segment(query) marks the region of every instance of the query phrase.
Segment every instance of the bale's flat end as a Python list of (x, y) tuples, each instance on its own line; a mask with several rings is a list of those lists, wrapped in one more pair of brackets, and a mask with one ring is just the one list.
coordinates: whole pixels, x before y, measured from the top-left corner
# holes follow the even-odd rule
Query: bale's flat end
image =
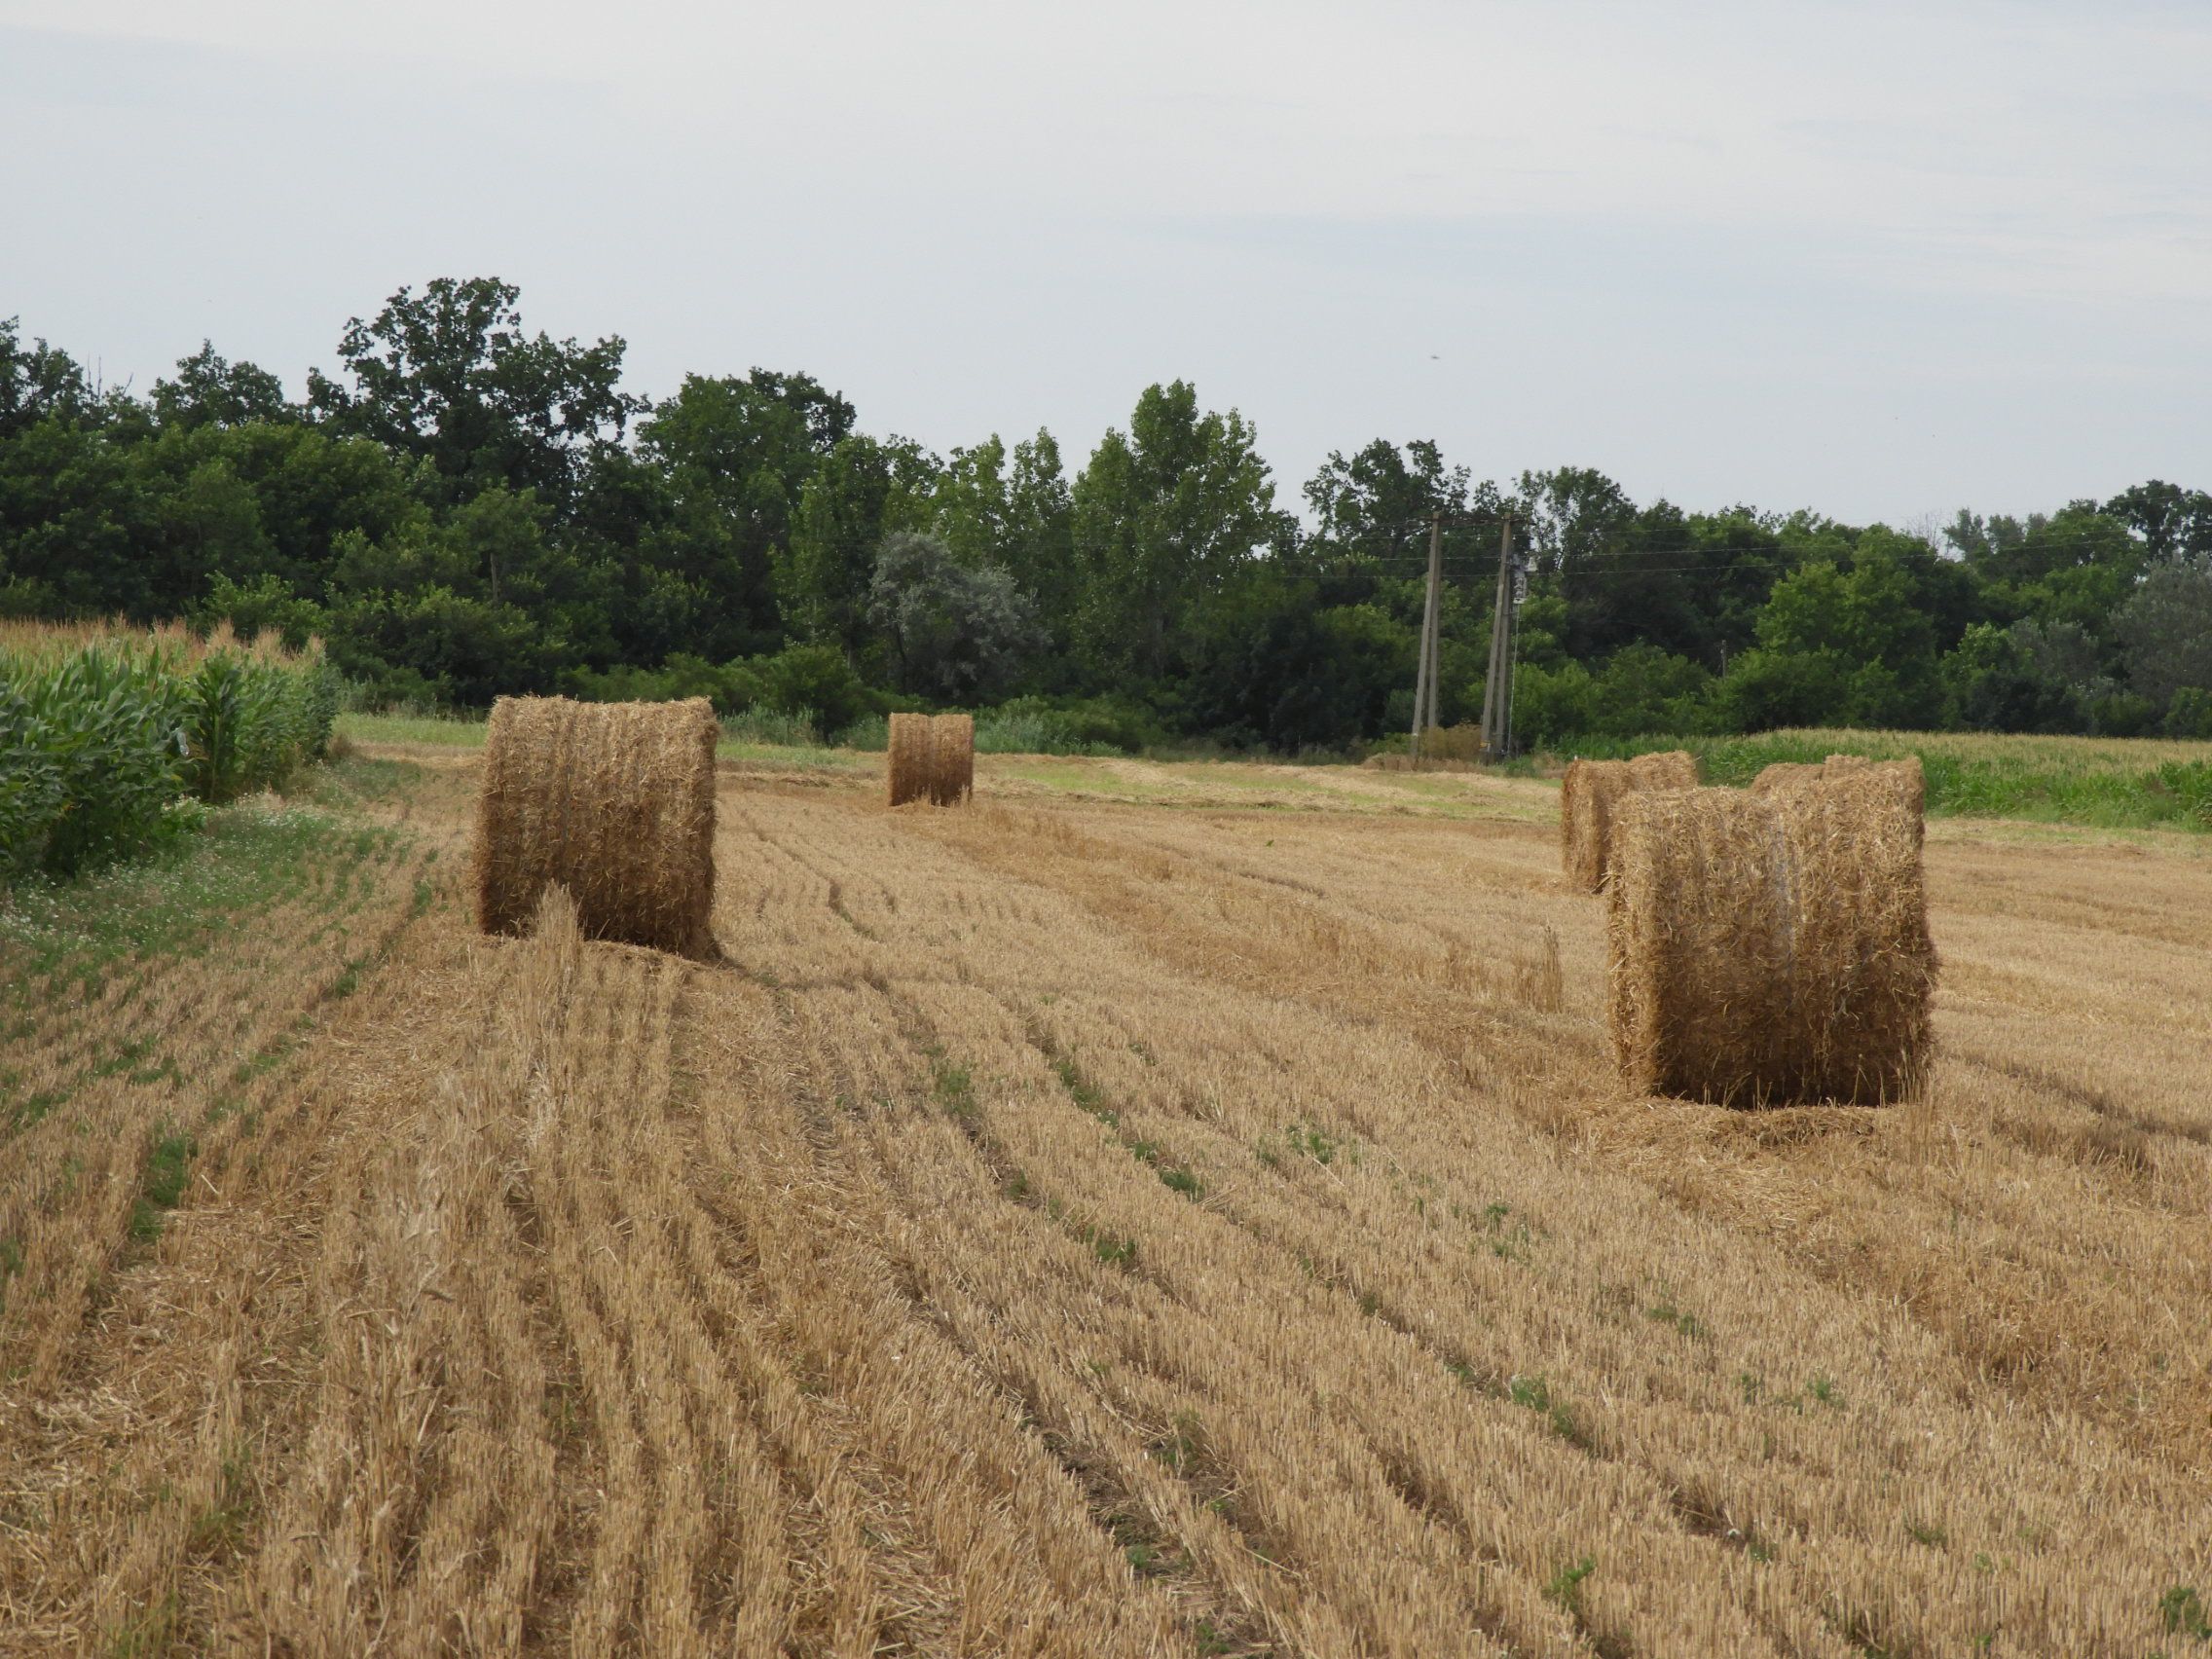
[(1618, 806), (1607, 892), (1610, 1026), (1618, 1072), (1630, 1090), (1735, 1105), (1897, 1102), (1920, 1091), (1932, 1051), (1931, 1006), (1937, 966), (1927, 924), (1918, 766), (1887, 763), (1841, 769), (1825, 780), (1785, 779), (1763, 793), (1712, 789), (1633, 795)]

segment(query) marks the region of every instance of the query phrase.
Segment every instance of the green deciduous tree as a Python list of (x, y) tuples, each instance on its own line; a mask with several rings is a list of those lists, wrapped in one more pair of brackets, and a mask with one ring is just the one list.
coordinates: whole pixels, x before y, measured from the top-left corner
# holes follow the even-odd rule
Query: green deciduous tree
[[(1308, 554), (1314, 559), (1336, 564), (1373, 565), (1380, 561), (1397, 562), (1425, 555), (1431, 514), (1455, 516), (1500, 508), (1494, 488), (1487, 484), (1474, 493), (1466, 466), (1448, 467), (1433, 440), (1413, 440), (1402, 447), (1378, 438), (1348, 457), (1334, 450), (1303, 491), (1315, 524)], [(1494, 545), (1494, 534), (1455, 527), (1447, 531), (1448, 550), (1456, 557)]]
[(1971, 729), (2036, 732), (2073, 729), (2083, 718), (2081, 699), (2074, 688), (2040, 665), (2034, 650), (2023, 645), (2017, 629), (2008, 630), (1987, 622), (1971, 626), (1956, 646), (1943, 656), (1940, 667), (1949, 723)]
[(927, 509), (927, 524), (959, 564), (976, 570), (992, 565), (1006, 571), (1031, 605), (1051, 650), (1066, 650), (1069, 621), (1080, 588), (1073, 561), (1070, 495), (1057, 445), (1050, 432), (1041, 428), (1033, 438), (1017, 443), (1010, 453), (996, 434), (975, 448), (954, 451), (939, 477)]
[(1003, 696), (1016, 682), (1043, 642), (1032, 605), (1005, 569), (993, 563), (964, 564), (936, 536), (897, 531), (883, 538), (869, 591), (868, 619), (887, 644), (894, 686), (934, 700), (972, 703)]
[(2127, 526), (2141, 539), (2151, 561), (2193, 555), (2212, 555), (2212, 494), (2153, 480), (2133, 487), (2102, 503), (2101, 513)]
[(20, 339), (18, 318), (0, 319), (0, 441), (12, 440), (30, 425), (48, 419), (80, 420), (93, 417), (96, 403), (80, 367), (66, 352), (38, 338), (26, 346)]
[(1074, 554), (1083, 583), (1074, 632), (1095, 671), (1108, 676), (1132, 670), (1157, 676), (1167, 662), (1170, 639), (1190, 606), (1219, 588), (1271, 545), (1287, 540), (1285, 519), (1273, 509), (1273, 485), (1255, 448), (1253, 428), (1236, 413), (1200, 413), (1193, 387), (1181, 382), (1148, 387), (1137, 402), (1127, 434), (1109, 430), (1072, 490)]
[(1922, 604), (1911, 566), (1887, 547), (1862, 551), (1847, 571), (1824, 560), (1807, 565), (1777, 582), (1755, 624), (1758, 642), (1768, 654), (1839, 664), (1850, 686), (1850, 702), (1826, 713), (1879, 725), (1931, 725), (1940, 712), (1936, 623)]
[(787, 557), (804, 488), (855, 424), (853, 405), (810, 377), (756, 368), (743, 378), (686, 376), (676, 395), (660, 404), (639, 427), (639, 466), (623, 467), (614, 457), (597, 468), (586, 500), (605, 511), (604, 536), (624, 548), (640, 608), (628, 623), (651, 659), (658, 642), (680, 634), (658, 649), (682, 648), (717, 658), (766, 649), (782, 635), (776, 573)]
[(118, 613), (141, 620), (154, 620), (164, 609), (143, 550), (148, 542), (147, 502), (134, 481), (129, 454), (77, 415), (54, 413), (20, 426), (0, 444), (0, 575), (9, 608), (26, 614), (76, 616)]
[(279, 379), (248, 361), (231, 362), (214, 351), (211, 341), (203, 340), (201, 351), (177, 361), (175, 378), (156, 381), (150, 397), (157, 421), (163, 427), (241, 426), (257, 422), (274, 422), (298, 419), (301, 411), (286, 400)]
[(1788, 726), (1848, 723), (1860, 699), (1855, 665), (1834, 650), (1801, 653), (1761, 648), (1751, 649), (1731, 659), (1728, 671), (1714, 690), (1714, 708), (1721, 730), (1752, 732)]
[(866, 642), (867, 607), (877, 553), (887, 533), (925, 525), (939, 470), (937, 459), (908, 439), (881, 441), (856, 433), (837, 442), (803, 489), (788, 553), (776, 575), (787, 627), (802, 641), (834, 644), (856, 658)]
[(1234, 745), (1287, 750), (1336, 747), (1378, 729), (1393, 693), (1410, 679), (1415, 649), (1413, 631), (1376, 606), (1318, 608), (1313, 580), (1258, 564), (1195, 602), (1178, 641), (1181, 661), (1174, 686), (1177, 724)]
[(2212, 554), (2163, 560), (2149, 571), (2117, 618), (2117, 632), (2124, 650), (2128, 680), (2133, 689), (2164, 709), (2186, 688), (2212, 689)]
[(419, 294), (401, 287), (371, 320), (350, 319), (338, 350), (350, 385), (310, 371), (310, 405), (336, 432), (368, 437), (430, 462), (441, 499), (456, 502), (495, 485), (533, 490), (558, 511), (571, 501), (592, 454), (617, 442), (645, 402), (619, 389), (625, 342), (613, 335), (587, 346), (523, 333), (516, 287), (493, 277), (434, 279)]
[(1596, 680), (1580, 662), (1568, 659), (1552, 666), (1525, 661), (1517, 665), (1514, 680), (1513, 708), (1514, 739), (1521, 746), (1570, 750), (1575, 740), (1593, 732), (1601, 715)]

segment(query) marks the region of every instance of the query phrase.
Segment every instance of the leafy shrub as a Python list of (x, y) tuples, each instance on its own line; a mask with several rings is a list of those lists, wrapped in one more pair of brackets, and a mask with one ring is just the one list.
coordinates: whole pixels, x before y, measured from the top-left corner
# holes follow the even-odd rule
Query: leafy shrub
[(2164, 718), (2162, 730), (2169, 737), (2180, 739), (2212, 739), (2212, 689), (2193, 685), (2182, 687), (2175, 692)]
[(709, 698), (723, 717), (750, 709), (759, 694), (759, 679), (741, 660), (718, 667), (700, 657), (685, 653), (672, 653), (658, 670), (621, 664), (602, 672), (581, 669), (571, 673), (565, 689), (581, 700), (598, 702), (667, 701), (701, 696)]
[(1013, 699), (998, 708), (977, 713), (975, 743), (978, 752), (1079, 755), (1133, 754), (1163, 741), (1156, 721), (1142, 710), (1111, 698), (1102, 697), (1057, 703), (1035, 696)]
[(803, 710), (793, 714), (756, 707), (721, 720), (723, 738), (736, 742), (782, 747), (817, 747), (822, 739), (811, 713)]
[[(752, 713), (786, 717), (826, 731), (839, 731), (871, 715), (881, 715), (881, 696), (865, 685), (837, 646), (826, 645), (793, 645), (777, 653), (734, 660), (718, 667), (697, 656), (672, 653), (659, 669), (621, 666), (603, 672), (573, 670), (564, 678), (569, 693), (588, 701), (661, 701), (697, 696), (707, 696), (724, 718)], [(763, 737), (755, 741), (784, 741)]]
[(879, 696), (865, 685), (840, 649), (830, 645), (793, 645), (773, 655), (751, 658), (742, 666), (755, 677), (757, 688), (751, 700), (772, 711), (790, 715), (809, 715), (823, 730), (841, 730), (869, 714), (883, 712)]
[(880, 713), (863, 718), (836, 735), (836, 741), (844, 747), (862, 752), (884, 753), (888, 748), (888, 718)]
[(2183, 816), (2201, 828), (2212, 830), (2212, 761), (2176, 762), (2163, 763), (2157, 772), (2159, 785), (2172, 795)]

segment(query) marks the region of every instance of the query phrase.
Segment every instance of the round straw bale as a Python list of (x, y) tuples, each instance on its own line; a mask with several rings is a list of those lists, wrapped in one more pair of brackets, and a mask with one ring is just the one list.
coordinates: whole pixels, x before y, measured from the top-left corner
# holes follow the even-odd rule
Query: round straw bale
[(1619, 800), (1631, 792), (1695, 788), (1698, 781), (1695, 758), (1683, 751), (1640, 756), (1629, 761), (1578, 760), (1570, 762), (1562, 781), (1562, 866), (1568, 878), (1586, 890), (1595, 892), (1602, 886), (1607, 869), (1611, 820)]
[(974, 716), (967, 714), (942, 714), (931, 719), (932, 758), (930, 799), (937, 805), (958, 805), (972, 795), (974, 776)]
[(1890, 779), (1889, 787), (1904, 791), (1913, 812), (1925, 811), (1925, 779), (1921, 761), (1916, 756), (1894, 761), (1876, 761), (1861, 756), (1831, 754), (1821, 763), (1775, 763), (1761, 770), (1749, 788), (1754, 795), (1770, 796), (1855, 776)]
[(894, 713), (889, 717), (886, 766), (888, 803), (894, 807), (929, 797), (933, 768), (933, 748), (931, 716), (913, 713)]
[(1927, 924), (1916, 764), (1853, 769), (1822, 784), (1762, 794), (1715, 789), (1639, 794), (1619, 803), (1607, 901), (1612, 1039), (1622, 1079), (1631, 1089), (1740, 1105), (1823, 1101), (1876, 1103), (1910, 1097), (1923, 1080), (1931, 1040), (1930, 1008), (1937, 965)]
[(1922, 762), (1917, 756), (1892, 761), (1874, 761), (1855, 756), (1830, 756), (1824, 767), (1824, 783), (1852, 782), (1867, 788), (1883, 788), (1896, 792), (1900, 810), (1908, 810), (1916, 820), (1924, 820), (1926, 792), (1925, 774)]
[(1628, 763), (1632, 787), (1638, 791), (1691, 789), (1699, 785), (1698, 767), (1694, 756), (1683, 751), (1649, 753), (1636, 756)]
[(1612, 805), (1628, 789), (1628, 766), (1622, 761), (1575, 759), (1569, 763), (1563, 778), (1561, 793), (1562, 864), (1564, 872), (1577, 887), (1596, 892), (1603, 883), (1605, 867), (1606, 831)]
[(585, 934), (697, 956), (713, 954), (715, 752), (719, 733), (711, 703), (702, 698), (667, 703), (583, 704), (561, 698), (498, 698), (488, 724), (475, 851), (478, 924), (487, 934), (527, 932), (545, 889), (557, 883), (569, 891)]
[(1800, 762), (1777, 762), (1764, 767), (1751, 781), (1748, 791), (1754, 795), (1764, 797), (1818, 783), (1824, 771), (1822, 763)]

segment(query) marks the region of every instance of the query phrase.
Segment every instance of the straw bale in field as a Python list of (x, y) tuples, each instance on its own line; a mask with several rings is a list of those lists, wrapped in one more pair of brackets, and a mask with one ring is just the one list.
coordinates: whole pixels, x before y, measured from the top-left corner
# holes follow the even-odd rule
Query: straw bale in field
[(934, 742), (931, 717), (922, 714), (895, 713), (889, 716), (886, 766), (888, 803), (893, 807), (929, 798), (934, 768)]
[(1608, 909), (1612, 1037), (1622, 1079), (1633, 1090), (1742, 1105), (1822, 1101), (1885, 1102), (1911, 1096), (1922, 1080), (1931, 1041), (1930, 1007), (1937, 965), (1928, 928), (1922, 866), (1922, 814), (1917, 762), (1848, 769), (1814, 784), (1762, 794), (1716, 789), (1640, 794), (1621, 802), (1615, 816)]
[(969, 798), (973, 793), (975, 746), (973, 715), (966, 714), (946, 714), (934, 717), (931, 721), (932, 760), (930, 798), (937, 805), (955, 805)]
[(1600, 889), (1607, 869), (1611, 819), (1619, 799), (1636, 791), (1694, 789), (1698, 782), (1695, 758), (1683, 751), (1640, 756), (1629, 761), (1578, 760), (1570, 762), (1563, 779), (1561, 807), (1563, 868), (1569, 879), (1590, 892)]
[(1818, 783), (1823, 774), (1823, 764), (1812, 762), (1776, 762), (1761, 769), (1749, 786), (1749, 792), (1756, 796), (1767, 797)]
[(1881, 788), (1895, 793), (1901, 809), (1908, 810), (1916, 820), (1924, 820), (1926, 789), (1923, 765), (1918, 756), (1909, 756), (1901, 760), (1876, 761), (1858, 756), (1830, 756), (1824, 766), (1824, 783), (1834, 783), (1839, 777), (1867, 789)]
[(714, 898), (715, 753), (719, 731), (711, 704), (703, 697), (669, 703), (584, 704), (562, 698), (498, 698), (488, 722), (475, 851), (478, 923), (486, 933), (526, 933), (547, 887), (558, 883), (570, 892), (586, 934), (700, 957), (714, 953), (710, 917)]
[(1832, 753), (1821, 764), (1785, 762), (1768, 765), (1752, 781), (1750, 792), (1762, 797), (1790, 792), (1856, 774), (1892, 779), (1891, 787), (1905, 791), (1916, 813), (1925, 809), (1925, 779), (1921, 762), (1916, 756), (1894, 761), (1876, 761), (1864, 756)]
[(1628, 764), (1633, 789), (1640, 791), (1691, 789), (1699, 786), (1698, 765), (1694, 756), (1682, 750), (1641, 755), (1631, 759)]
[(919, 800), (940, 805), (958, 804), (972, 795), (974, 771), (974, 722), (972, 715), (892, 714), (889, 719), (886, 769), (888, 803), (894, 807)]

